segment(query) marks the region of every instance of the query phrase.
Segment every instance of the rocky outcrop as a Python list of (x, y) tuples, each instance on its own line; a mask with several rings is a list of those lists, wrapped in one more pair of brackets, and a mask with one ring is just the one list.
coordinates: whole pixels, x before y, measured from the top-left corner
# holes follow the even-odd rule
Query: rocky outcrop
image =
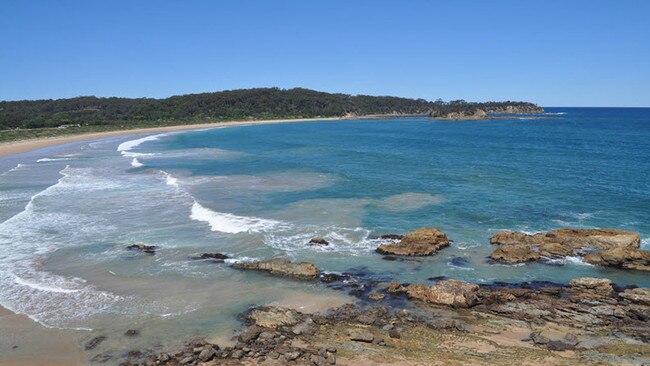
[(244, 270), (254, 270), (267, 272), (273, 275), (303, 279), (314, 279), (319, 275), (319, 271), (312, 263), (304, 262), (294, 263), (286, 259), (277, 258), (276, 259), (248, 262), (240, 262), (233, 264), (233, 268)]
[(573, 254), (578, 254), (582, 253), (582, 248), (587, 248), (597, 250), (601, 250), (615, 248), (638, 248), (640, 244), (640, 237), (638, 233), (628, 231), (613, 229), (579, 229), (564, 228), (530, 235), (525, 233), (506, 230), (498, 232), (490, 240), (491, 244), (504, 245), (511, 245), (515, 244), (539, 247), (542, 245), (553, 244), (557, 247), (558, 244), (565, 248), (571, 249)]
[[(392, 284), (387, 291), (393, 296), (421, 294), (427, 303), (452, 307), (463, 307), (462, 311), (420, 305), (407, 311), (398, 302), (388, 302), (383, 306), (366, 306), (362, 304), (347, 304), (320, 314), (307, 314), (283, 308), (267, 307), (251, 309), (243, 318), (248, 326), (238, 336), (234, 345), (225, 347), (199, 340), (192, 341), (176, 352), (149, 354), (137, 360), (129, 360), (129, 365), (237, 365), (242, 364), (287, 365), (333, 365), (338, 363), (351, 364), (368, 357), (381, 361), (394, 362), (395, 352), (399, 352), (400, 364), (418, 364), (435, 350), (436, 354), (450, 350), (459, 352), (446, 355), (467, 363), (518, 363), (526, 364), (531, 360), (544, 360), (544, 364), (592, 364), (602, 356), (606, 364), (643, 364), (647, 347), (643, 341), (649, 334), (647, 324), (650, 319), (650, 289), (633, 288), (617, 293), (609, 280), (594, 278), (576, 278), (567, 286), (547, 283), (479, 286), (452, 280), (440, 281), (433, 286)], [(605, 354), (608, 345), (616, 345), (615, 353), (624, 352), (629, 348), (635, 355), (633, 359)], [(512, 335), (528, 331), (521, 341), (533, 343), (522, 346)], [(555, 359), (551, 351), (561, 351), (574, 350)], [(503, 332), (508, 332), (508, 342), (504, 345)], [(339, 353), (339, 348), (349, 351)], [(535, 353), (537, 348), (545, 353)]]
[(523, 245), (503, 245), (505, 246), (500, 246), (489, 256), (492, 260), (500, 262), (513, 264), (539, 260), (541, 255), (537, 252), (531, 249), (531, 247)]
[(441, 280), (430, 286), (423, 284), (412, 284), (405, 287), (397, 287), (393, 285), (387, 290), (392, 293), (403, 292), (410, 298), (433, 304), (450, 306), (454, 307), (467, 308), (475, 305), (478, 302), (477, 293), (479, 286), (466, 282), (457, 280)]
[(531, 103), (526, 104), (512, 105), (508, 105), (495, 107), (491, 107), (487, 108), (487, 112), (491, 114), (539, 114), (544, 113), (544, 109), (538, 106)]
[(138, 251), (147, 254), (152, 255), (156, 254), (157, 246), (141, 244), (134, 244), (126, 247), (127, 250), (136, 251)]
[(588, 254), (584, 257), (584, 261), (591, 264), (626, 269), (645, 271), (650, 271), (650, 250), (646, 250), (625, 248), (615, 248), (604, 250), (598, 253), (592, 253)]
[(650, 289), (644, 288), (627, 289), (620, 292), (616, 291), (610, 280), (584, 277), (572, 280), (568, 286), (549, 283), (536, 283), (516, 285), (485, 285), (479, 286), (457, 280), (442, 280), (431, 286), (424, 284), (401, 285), (393, 282), (384, 290), (393, 296), (404, 294), (409, 298), (431, 304), (463, 308), (469, 308), (473, 311), (483, 312), (538, 324), (549, 322), (571, 327), (621, 332), (636, 337), (648, 337), (650, 334), (645, 323), (650, 321)]
[(491, 244), (500, 245), (489, 257), (493, 260), (510, 263), (516, 263), (539, 260), (541, 257), (552, 258), (571, 256), (585, 256), (584, 260), (588, 263), (626, 269), (650, 270), (650, 251), (640, 250), (640, 237), (638, 233), (613, 229), (577, 229), (564, 228), (530, 235), (530, 234), (506, 230), (496, 233), (490, 240)]
[(650, 306), (650, 288), (634, 288), (632, 289), (627, 289), (619, 294), (620, 297), (633, 303), (639, 304), (647, 306)]
[(381, 254), (388, 255), (415, 256), (427, 256), (435, 254), (441, 249), (450, 245), (450, 243), (445, 233), (435, 228), (421, 228), (407, 234), (397, 243), (382, 244), (377, 248), (377, 252)]

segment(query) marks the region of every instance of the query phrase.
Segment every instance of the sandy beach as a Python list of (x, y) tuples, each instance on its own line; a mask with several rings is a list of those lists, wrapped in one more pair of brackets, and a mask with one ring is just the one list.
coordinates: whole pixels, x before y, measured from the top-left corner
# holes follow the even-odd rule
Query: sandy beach
[(76, 331), (47, 328), (22, 315), (16, 314), (0, 306), (0, 366), (17, 366), (46, 365), (51, 366), (84, 365), (84, 357), (78, 344), (81, 333)]
[(98, 139), (144, 133), (150, 133), (200, 129), (217, 127), (249, 125), (300, 122), (338, 120), (342, 118), (333, 118), (288, 119), (247, 121), (236, 121), (170, 126), (111, 131), (103, 132), (82, 134), (48, 138), (21, 140), (4, 143), (0, 143), (0, 157), (23, 153), (41, 148), (74, 142), (86, 141)]

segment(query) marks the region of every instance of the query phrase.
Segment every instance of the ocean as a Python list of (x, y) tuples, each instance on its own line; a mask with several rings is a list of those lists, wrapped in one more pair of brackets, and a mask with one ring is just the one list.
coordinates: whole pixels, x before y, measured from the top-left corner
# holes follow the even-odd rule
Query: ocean
[[(277, 257), (313, 262), (321, 271), (355, 273), (378, 281), (423, 282), (441, 276), (478, 283), (540, 281), (564, 283), (577, 276), (608, 277), (619, 285), (650, 286), (649, 274), (590, 266), (578, 258), (518, 265), (491, 264), (486, 258), (494, 248), (488, 239), (500, 229), (535, 232), (564, 227), (607, 227), (640, 232), (644, 249), (650, 249), (650, 109), (620, 108), (548, 108), (546, 118), (520, 117), (483, 121), (442, 121), (421, 119), (353, 120), (224, 127), (203, 130), (132, 136), (69, 144), (0, 159), (0, 305), (26, 315), (46, 326), (111, 334), (138, 327), (144, 336), (136, 342), (168, 344), (188, 336), (228, 337), (239, 325), (236, 315), (254, 305), (274, 303), (323, 303), (346, 295), (322, 285), (233, 270), (228, 264), (236, 261)], [(431, 257), (386, 262), (376, 251), (378, 235), (405, 232), (421, 227), (435, 227), (443, 230), (454, 243)], [(221, 252), (231, 257), (223, 264), (190, 259), (203, 252)], [(139, 243), (158, 246), (156, 256), (124, 250), (126, 246)], [(326, 247), (306, 245), (310, 238), (318, 236), (332, 243)], [(108, 344), (119, 348), (120, 339), (109, 337)]]

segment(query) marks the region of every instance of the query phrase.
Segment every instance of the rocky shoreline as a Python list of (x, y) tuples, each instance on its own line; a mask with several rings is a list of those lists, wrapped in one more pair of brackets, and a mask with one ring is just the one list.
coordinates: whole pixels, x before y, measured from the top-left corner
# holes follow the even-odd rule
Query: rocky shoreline
[[(259, 272), (301, 281), (313, 281), (316, 286), (325, 286), (347, 292), (356, 297), (357, 301), (322, 313), (309, 314), (286, 308), (264, 306), (251, 308), (240, 316), (245, 327), (231, 344), (215, 344), (196, 338), (178, 349), (164, 351), (134, 350), (127, 353), (121, 365), (385, 365), (424, 365), (435, 364), (510, 365), (514, 362), (530, 365), (647, 365), (650, 361), (650, 288), (618, 287), (608, 279), (583, 277), (574, 279), (567, 285), (544, 282), (478, 285), (454, 279), (432, 278), (428, 283), (400, 283), (368, 277), (355, 273), (338, 274), (325, 272), (306, 262), (296, 263), (280, 258), (249, 262), (234, 262), (233, 269)], [(638, 234), (614, 229), (560, 229), (532, 235), (505, 231), (492, 236), (491, 241), (498, 248), (515, 248), (517, 260), (525, 261), (526, 249), (538, 255), (536, 260), (545, 255), (598, 255), (604, 258), (609, 250), (640, 251)], [(421, 228), (405, 235), (389, 234), (379, 238), (388, 241), (378, 247), (377, 252), (388, 257), (434, 255), (451, 243), (443, 231), (432, 228)], [(204, 253), (194, 259), (223, 260), (225, 256), (218, 253)], [(86, 342), (86, 349), (91, 350), (107, 338), (99, 336)], [(90, 361), (99, 364), (115, 360), (99, 353)], [(326, 245), (324, 240), (317, 238), (304, 245)], [(137, 336), (137, 329), (127, 331), (128, 336)]]
[[(252, 308), (240, 316), (247, 326), (238, 336), (234, 345), (222, 346), (199, 339), (188, 342), (186, 346), (171, 352), (133, 354), (123, 365), (349, 365), (367, 359), (378, 365), (443, 364), (507, 364), (514, 361), (523, 361), (527, 364), (560, 364), (564, 365), (593, 364), (645, 364), (650, 356), (650, 331), (647, 325), (650, 320), (650, 289), (631, 288), (617, 289), (606, 279), (578, 278), (568, 285), (538, 284), (479, 286), (456, 280), (441, 280), (432, 285), (391, 283), (366, 295), (366, 300), (332, 309), (322, 314), (306, 314), (290, 309), (271, 307)], [(444, 355), (443, 359), (431, 358), (435, 355)]]

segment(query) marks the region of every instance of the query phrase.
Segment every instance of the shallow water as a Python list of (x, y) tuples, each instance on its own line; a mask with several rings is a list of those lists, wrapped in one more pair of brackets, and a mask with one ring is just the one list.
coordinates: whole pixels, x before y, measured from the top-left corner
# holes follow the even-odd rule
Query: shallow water
[[(593, 267), (572, 258), (555, 264), (488, 265), (489, 237), (502, 228), (532, 232), (564, 227), (612, 227), (640, 232), (644, 248), (650, 247), (650, 109), (553, 109), (549, 119), (515, 119), (482, 121), (380, 120), (317, 122), (233, 127), (149, 136), (136, 136), (65, 145), (0, 160), (0, 304), (51, 327), (86, 328), (117, 333), (136, 326), (142, 329), (145, 341), (165, 343), (194, 333), (221, 337), (237, 327), (236, 315), (251, 305), (304, 297), (318, 303), (339, 295), (315, 285), (235, 271), (225, 265), (187, 259), (200, 252), (223, 252), (238, 260), (279, 256), (311, 261), (325, 271), (362, 271), (378, 278), (409, 282), (444, 276), (478, 282), (543, 280), (564, 283), (576, 276), (607, 277), (622, 285), (650, 286), (648, 274)], [(434, 257), (400, 261), (385, 261), (373, 251), (379, 243), (371, 237), (387, 233), (402, 233), (423, 226), (439, 227), (455, 242)], [(123, 250), (134, 242), (159, 246), (159, 252), (153, 257)], [(305, 246), (307, 240), (318, 235), (333, 243), (329, 247)]]

